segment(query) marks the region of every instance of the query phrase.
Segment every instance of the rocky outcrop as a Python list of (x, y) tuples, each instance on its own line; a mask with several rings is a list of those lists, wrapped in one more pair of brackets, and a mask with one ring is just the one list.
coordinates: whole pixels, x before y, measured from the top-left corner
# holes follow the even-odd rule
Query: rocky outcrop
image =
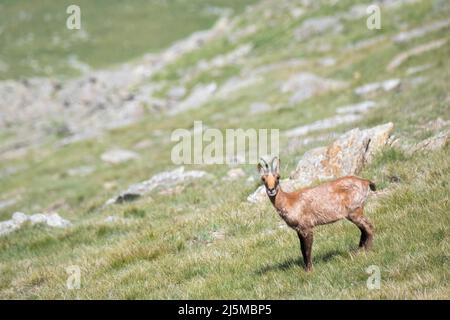
[(134, 200), (151, 192), (156, 191), (160, 191), (169, 189), (178, 185), (183, 184), (196, 179), (205, 178), (209, 178), (212, 176), (204, 171), (195, 170), (185, 171), (183, 166), (171, 171), (166, 171), (155, 175), (148, 180), (138, 183), (132, 185), (115, 197), (110, 199), (106, 203), (106, 205), (117, 203), (121, 203)]
[[(328, 146), (315, 148), (305, 153), (299, 161), (295, 170), (291, 173), (290, 178), (282, 181), (280, 186), (289, 191), (296, 188), (308, 186), (315, 181), (335, 178), (348, 175), (358, 174), (364, 166), (372, 161), (375, 154), (383, 148), (387, 143), (394, 128), (392, 122), (372, 128), (363, 130), (356, 128), (344, 134)], [(267, 198), (263, 187), (260, 187), (246, 199), (250, 202), (259, 202), (263, 199)]]
[(31, 215), (28, 215), (21, 212), (15, 212), (10, 220), (0, 222), (0, 236), (10, 233), (19, 229), (28, 222), (32, 225), (39, 224), (45, 224), (48, 226), (58, 228), (65, 228), (71, 225), (70, 221), (66, 220), (61, 217), (56, 213), (43, 214), (39, 213)]

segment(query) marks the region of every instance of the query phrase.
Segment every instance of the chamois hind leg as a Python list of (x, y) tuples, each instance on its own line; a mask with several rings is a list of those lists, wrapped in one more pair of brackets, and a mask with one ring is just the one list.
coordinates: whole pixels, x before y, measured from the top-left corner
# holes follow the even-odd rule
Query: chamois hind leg
[(359, 248), (363, 248), (369, 250), (372, 246), (374, 230), (373, 226), (367, 217), (363, 216), (363, 208), (359, 208), (348, 216), (348, 219), (356, 225), (361, 231), (361, 235), (359, 244)]
[(300, 242), (301, 250), (305, 266), (305, 270), (307, 271), (311, 271), (312, 269), (312, 250), (313, 238), (313, 234), (312, 230), (308, 230), (306, 231), (298, 231), (297, 233), (300, 240)]

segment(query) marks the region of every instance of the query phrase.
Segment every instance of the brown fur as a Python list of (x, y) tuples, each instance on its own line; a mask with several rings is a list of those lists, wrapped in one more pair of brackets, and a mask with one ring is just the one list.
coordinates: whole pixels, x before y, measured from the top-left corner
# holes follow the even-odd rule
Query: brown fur
[(279, 161), (276, 157), (272, 162), (271, 168), (264, 162), (266, 166), (258, 165), (259, 170), (269, 198), (279, 215), (290, 227), (296, 231), (300, 240), (301, 250), (307, 272), (312, 269), (312, 260), (311, 255), (313, 239), (313, 228), (317, 226), (332, 223), (345, 218), (355, 224), (361, 230), (361, 236), (359, 244), (360, 248), (369, 249), (372, 245), (374, 230), (373, 226), (363, 214), (364, 205), (370, 189), (375, 189), (375, 185), (371, 181), (353, 176), (346, 176), (314, 187), (306, 188), (293, 192), (284, 192), (279, 184)]

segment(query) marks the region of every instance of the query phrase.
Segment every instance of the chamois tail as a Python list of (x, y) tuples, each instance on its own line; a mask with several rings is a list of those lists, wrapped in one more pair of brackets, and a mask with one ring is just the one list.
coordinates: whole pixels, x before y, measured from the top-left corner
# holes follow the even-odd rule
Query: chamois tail
[(370, 181), (369, 184), (369, 186), (370, 190), (375, 191), (376, 191), (376, 186), (374, 182)]

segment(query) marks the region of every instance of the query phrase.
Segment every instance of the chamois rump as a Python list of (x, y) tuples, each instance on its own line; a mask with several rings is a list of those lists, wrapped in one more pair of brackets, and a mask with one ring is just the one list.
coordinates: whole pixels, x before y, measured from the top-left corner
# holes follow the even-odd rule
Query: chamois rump
[(306, 188), (293, 192), (284, 192), (279, 184), (280, 176), (280, 159), (276, 157), (272, 159), (270, 167), (263, 158), (258, 165), (258, 169), (267, 194), (277, 212), (287, 225), (296, 231), (300, 241), (300, 245), (306, 271), (312, 271), (312, 258), (313, 230), (315, 226), (327, 224), (346, 218), (357, 226), (361, 232), (359, 247), (367, 250), (371, 248), (374, 234), (374, 228), (370, 221), (363, 214), (363, 209), (370, 190), (375, 190), (375, 184), (368, 180), (353, 176), (346, 176), (314, 187)]

